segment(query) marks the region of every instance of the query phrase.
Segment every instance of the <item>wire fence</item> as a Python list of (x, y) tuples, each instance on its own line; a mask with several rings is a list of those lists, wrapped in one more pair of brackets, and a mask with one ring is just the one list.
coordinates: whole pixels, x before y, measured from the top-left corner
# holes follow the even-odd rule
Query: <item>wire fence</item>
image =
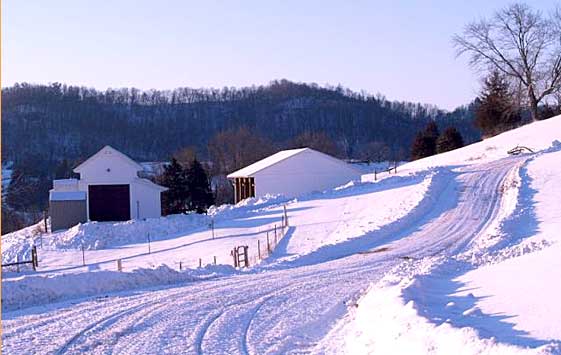
[[(43, 242), (43, 238), (49, 238), (41, 232), (33, 236), (31, 242), (34, 252), (35, 260), (41, 261), (41, 268), (37, 271), (48, 272), (71, 272), (83, 268), (91, 270), (104, 269), (123, 271), (139, 267), (156, 267), (162, 265), (178, 270), (182, 270), (200, 268), (209, 265), (231, 265), (235, 267), (253, 266), (270, 256), (286, 233), (288, 222), (286, 207), (284, 205), (283, 212), (278, 221), (261, 226), (257, 230), (249, 228), (238, 234), (231, 234), (215, 229), (214, 220), (210, 223), (207, 230), (199, 231), (201, 238), (192, 240), (166, 239), (166, 243), (162, 244), (163, 239), (154, 238), (147, 234), (145, 244), (126, 245), (118, 248), (102, 249), (89, 249), (82, 246), (78, 250), (74, 249), (61, 250)], [(228, 240), (233, 248), (242, 244), (247, 245), (248, 262), (237, 266), (232, 253), (224, 244)], [(214, 253), (199, 247), (188, 249), (194, 245), (202, 245), (213, 241), (222, 244)], [(20, 272), (20, 268), (7, 265), (6, 271)], [(244, 238), (236, 244), (236, 238)], [(22, 267), (21, 272), (30, 270)], [(215, 247), (210, 243), (209, 248)]]
[(257, 239), (253, 244), (255, 248), (248, 247), (248, 252), (249, 266), (257, 265), (258, 264), (273, 254), (274, 251), (286, 234), (288, 227), (288, 221), (283, 219), (282, 223), (278, 226), (275, 224), (272, 229), (265, 233), (265, 239), (261, 236), (257, 238)]

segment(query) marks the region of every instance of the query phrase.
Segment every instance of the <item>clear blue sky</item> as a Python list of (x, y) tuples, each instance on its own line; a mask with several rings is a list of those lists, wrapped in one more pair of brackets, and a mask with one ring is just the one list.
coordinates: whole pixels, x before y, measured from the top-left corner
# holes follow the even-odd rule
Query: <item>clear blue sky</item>
[[(295, 81), (337, 85), (341, 84), (354, 90), (385, 94), (388, 99), (430, 103), (449, 109), (468, 102), (475, 97), (479, 88), (479, 75), (468, 68), (466, 59), (456, 59), (451, 42), (452, 35), (460, 31), (467, 22), (489, 14), (510, 2), (485, 0), (463, 1), (265, 1), (164, 1), (4, 0), (2, 4), (2, 87), (19, 82), (44, 83), (57, 82), (81, 85), (102, 89), (134, 86), (141, 89), (171, 89), (177, 87), (217, 87), (265, 84), (274, 79), (284, 78)], [(534, 0), (529, 3), (543, 10), (551, 9), (556, 1)]]

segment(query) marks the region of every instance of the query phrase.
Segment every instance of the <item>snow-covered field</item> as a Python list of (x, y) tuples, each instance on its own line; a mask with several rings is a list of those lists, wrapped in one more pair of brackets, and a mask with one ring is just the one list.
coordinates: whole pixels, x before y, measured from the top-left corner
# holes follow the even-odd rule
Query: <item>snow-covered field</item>
[[(62, 232), (40, 236), (33, 227), (2, 237), (2, 262), (28, 257), (31, 244), (39, 245), (39, 271), (3, 272), (2, 288), (3, 352), (8, 354), (45, 353), (251, 353), (446, 354), (561, 353), (560, 259), (561, 207), (561, 117), (538, 122), (455, 151), (400, 166), (397, 174), (365, 175), (362, 182), (353, 182), (333, 190), (289, 200), (277, 196), (210, 211), (208, 216), (173, 216), (162, 219), (111, 224), (90, 223)], [(232, 269), (230, 251), (235, 245), (248, 245), (254, 257), (258, 238), (262, 242), (280, 225), (285, 206), (290, 222), (272, 255), (247, 270)], [(506, 152), (517, 145), (528, 146), (538, 153), (509, 156)], [(219, 264), (198, 268), (199, 258), (211, 265), (215, 255)], [(121, 258), (124, 272), (116, 272), (116, 260)], [(214, 221), (214, 240), (208, 224)], [(179, 260), (190, 269), (179, 270)], [(84, 254), (87, 266), (82, 266)]]

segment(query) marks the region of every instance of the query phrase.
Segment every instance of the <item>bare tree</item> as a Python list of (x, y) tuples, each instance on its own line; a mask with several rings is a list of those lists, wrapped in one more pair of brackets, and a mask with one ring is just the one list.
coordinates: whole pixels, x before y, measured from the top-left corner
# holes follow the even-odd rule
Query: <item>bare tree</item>
[(340, 157), (344, 156), (342, 151), (337, 145), (328, 135), (323, 132), (304, 132), (290, 141), (288, 144), (288, 149), (299, 148), (303, 148), (308, 147), (319, 151), (332, 156)]
[(209, 141), (208, 148), (213, 166), (212, 171), (213, 175), (227, 174), (260, 160), (273, 153), (275, 150), (271, 142), (254, 131), (246, 128), (239, 128), (218, 133)]
[(175, 153), (174, 152), (173, 156), (179, 163), (181, 165), (185, 168), (190, 166), (191, 164), (197, 157), (196, 151), (196, 147), (192, 146), (188, 146), (190, 147), (184, 147), (180, 149)]
[(455, 35), (453, 39), (458, 55), (466, 54), (470, 55), (470, 64), (474, 67), (481, 69), (496, 69), (503, 73), (513, 80), (515, 84), (520, 84), (524, 87), (533, 120), (537, 120), (539, 116), (538, 104), (548, 96), (558, 92), (561, 86), (561, 56), (560, 15), (559, 11), (549, 17), (545, 17), (540, 11), (535, 11), (527, 5), (518, 3), (510, 5), (495, 13), (493, 17), (468, 24), (461, 35)]

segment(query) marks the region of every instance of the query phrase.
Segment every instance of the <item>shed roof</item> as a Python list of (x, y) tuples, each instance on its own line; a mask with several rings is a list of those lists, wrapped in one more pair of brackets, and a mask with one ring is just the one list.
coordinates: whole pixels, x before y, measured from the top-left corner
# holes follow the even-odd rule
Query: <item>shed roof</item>
[(49, 200), (52, 201), (73, 201), (86, 200), (86, 192), (84, 191), (60, 191), (50, 190), (49, 196)]
[(298, 149), (285, 150), (280, 151), (270, 156), (241, 169), (232, 173), (227, 176), (228, 178), (245, 177), (249, 177), (262, 170), (269, 167), (309, 149), (310, 148), (302, 148)]
[(126, 155), (112, 147), (106, 144), (102, 149), (86, 160), (73, 169), (74, 172), (79, 173), (85, 166), (98, 159), (103, 157), (104, 154), (109, 153), (114, 155), (120, 158), (124, 163), (128, 164), (137, 169), (137, 171), (142, 171), (143, 167), (135, 161), (130, 158)]
[(161, 192), (169, 190), (168, 189), (168, 188), (157, 184), (147, 179), (141, 178), (137, 178), (133, 181), (142, 184), (148, 187), (153, 189), (158, 190)]
[(227, 178), (250, 177), (263, 170), (297, 155), (305, 152), (312, 153), (321, 159), (326, 159), (331, 161), (355, 172), (361, 174), (359, 170), (342, 161), (327, 154), (308, 148), (298, 148), (300, 149), (283, 150), (239, 170), (228, 175)]

